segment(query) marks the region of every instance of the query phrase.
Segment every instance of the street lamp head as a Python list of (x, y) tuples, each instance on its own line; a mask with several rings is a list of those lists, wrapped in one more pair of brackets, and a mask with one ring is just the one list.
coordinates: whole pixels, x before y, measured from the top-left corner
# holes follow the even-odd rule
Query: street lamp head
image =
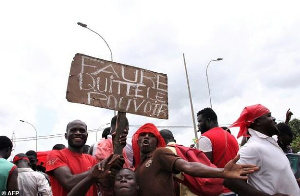
[(224, 59), (223, 58), (218, 58), (215, 60), (219, 61)]
[(22, 122), (26, 122), (24, 120), (20, 120)]
[(83, 23), (79, 22), (77, 22), (78, 25), (82, 27), (87, 28), (87, 25)]

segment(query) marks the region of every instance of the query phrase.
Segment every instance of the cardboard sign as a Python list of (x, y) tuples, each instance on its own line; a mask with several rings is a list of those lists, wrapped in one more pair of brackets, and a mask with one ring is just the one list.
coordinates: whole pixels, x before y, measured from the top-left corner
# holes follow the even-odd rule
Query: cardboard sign
[(71, 66), (66, 97), (68, 101), (78, 103), (124, 112), (146, 116), (163, 119), (168, 119), (168, 94), (167, 75), (131, 66), (113, 62), (100, 59), (81, 54), (76, 54), (74, 58)]

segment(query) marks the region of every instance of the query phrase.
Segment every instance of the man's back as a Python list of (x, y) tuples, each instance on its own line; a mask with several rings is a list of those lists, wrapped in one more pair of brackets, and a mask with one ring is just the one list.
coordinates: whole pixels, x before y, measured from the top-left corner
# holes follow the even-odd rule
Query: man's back
[(42, 193), (42, 195), (48, 196), (52, 195), (51, 189), (47, 180), (44, 175), (39, 172), (34, 171), (30, 168), (19, 168), (18, 171), (18, 181), (20, 189), (20, 194), (21, 196), (34, 195), (38, 195), (38, 193)]
[[(232, 159), (236, 156), (239, 149), (239, 146), (235, 137), (226, 131), (219, 127), (215, 127), (215, 128), (209, 130), (201, 135), (206, 137), (211, 141), (212, 160), (211, 162), (217, 166), (217, 167), (222, 168)], [(199, 142), (200, 148), (203, 152), (208, 152), (207, 148), (203, 150), (201, 140), (201, 138)]]

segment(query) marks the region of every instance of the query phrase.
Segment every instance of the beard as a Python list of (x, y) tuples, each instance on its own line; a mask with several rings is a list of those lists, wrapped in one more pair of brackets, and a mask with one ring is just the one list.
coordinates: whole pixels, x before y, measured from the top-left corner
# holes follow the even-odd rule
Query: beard
[(85, 144), (87, 139), (84, 139), (86, 140), (82, 140), (84, 141), (80, 143), (73, 142), (72, 140), (68, 140), (68, 144), (70, 147), (77, 148), (82, 148)]

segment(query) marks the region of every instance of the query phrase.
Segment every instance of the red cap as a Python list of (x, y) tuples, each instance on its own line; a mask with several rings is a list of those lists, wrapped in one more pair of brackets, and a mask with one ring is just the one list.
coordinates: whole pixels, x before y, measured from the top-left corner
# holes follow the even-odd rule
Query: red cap
[(29, 160), (26, 154), (22, 153), (20, 153), (16, 155), (15, 156), (13, 159), (13, 163), (15, 164), (20, 160), (27, 160), (29, 163)]
[(150, 123), (146, 123), (137, 130), (134, 134), (132, 138), (132, 145), (134, 156), (135, 162), (135, 166), (138, 166), (141, 160), (140, 159), (140, 148), (138, 144), (138, 139), (140, 134), (143, 133), (152, 133), (154, 134), (158, 141), (157, 147), (165, 147), (165, 142), (163, 138), (160, 134), (157, 128), (154, 124)]
[(269, 109), (264, 106), (260, 104), (258, 104), (254, 105), (245, 107), (240, 116), (233, 124), (229, 126), (229, 128), (234, 127), (240, 127), (240, 130), (237, 137), (238, 138), (241, 136), (245, 136), (247, 135), (247, 131), (249, 127), (254, 121), (256, 119), (259, 117), (264, 115), (270, 113)]

